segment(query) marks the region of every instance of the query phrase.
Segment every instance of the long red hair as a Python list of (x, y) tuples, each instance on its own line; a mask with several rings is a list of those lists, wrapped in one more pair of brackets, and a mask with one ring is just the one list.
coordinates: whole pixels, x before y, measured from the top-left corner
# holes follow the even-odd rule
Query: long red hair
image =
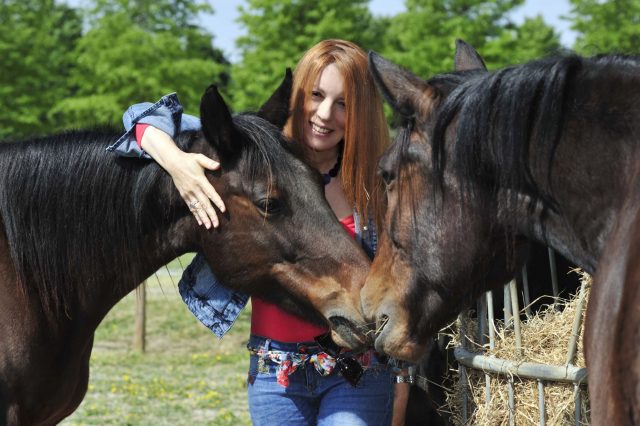
[[(382, 100), (368, 71), (367, 55), (360, 47), (349, 41), (334, 39), (328, 39), (318, 43), (308, 50), (297, 64), (294, 72), (290, 107), (291, 115), (284, 129), (284, 134), (296, 141), (304, 141), (305, 104), (320, 73), (328, 64), (335, 64), (343, 78), (344, 96), (346, 107), (345, 130), (340, 175), (342, 187), (347, 199), (355, 208), (360, 218), (372, 217), (377, 225), (381, 223), (385, 210), (382, 186), (376, 174), (378, 160), (389, 143), (389, 133), (383, 110)], [(367, 223), (361, 220), (361, 226)]]

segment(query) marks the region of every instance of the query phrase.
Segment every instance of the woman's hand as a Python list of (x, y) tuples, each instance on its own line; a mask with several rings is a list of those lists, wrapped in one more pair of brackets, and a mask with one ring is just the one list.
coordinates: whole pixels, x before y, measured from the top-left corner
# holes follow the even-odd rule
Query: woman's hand
[(177, 189), (200, 225), (204, 224), (207, 229), (218, 226), (219, 222), (212, 202), (224, 213), (225, 207), (223, 201), (205, 176), (205, 170), (215, 170), (219, 168), (220, 164), (202, 154), (188, 153), (179, 149), (169, 135), (151, 125), (145, 130), (140, 146), (170, 174)]

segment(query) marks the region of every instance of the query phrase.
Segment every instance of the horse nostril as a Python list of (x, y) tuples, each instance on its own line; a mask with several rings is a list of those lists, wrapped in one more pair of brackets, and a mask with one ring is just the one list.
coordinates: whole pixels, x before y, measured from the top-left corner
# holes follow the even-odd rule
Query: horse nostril
[(375, 335), (380, 335), (382, 331), (386, 325), (388, 323), (389, 319), (388, 315), (384, 314), (383, 314), (379, 316), (377, 321), (376, 322), (376, 326)]

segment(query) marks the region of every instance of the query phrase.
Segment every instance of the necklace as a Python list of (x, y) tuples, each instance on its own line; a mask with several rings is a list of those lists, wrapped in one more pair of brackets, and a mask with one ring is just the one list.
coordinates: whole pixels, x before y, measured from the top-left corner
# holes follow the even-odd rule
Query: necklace
[(322, 173), (323, 181), (325, 186), (330, 183), (331, 179), (337, 176), (338, 173), (341, 165), (341, 155), (339, 155), (335, 164), (327, 173)]

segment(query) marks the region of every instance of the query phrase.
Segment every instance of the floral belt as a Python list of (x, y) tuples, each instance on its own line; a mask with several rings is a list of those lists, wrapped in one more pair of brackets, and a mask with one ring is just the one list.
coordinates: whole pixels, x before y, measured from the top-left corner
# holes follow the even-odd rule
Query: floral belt
[[(269, 350), (262, 348), (256, 348), (248, 346), (249, 352), (258, 357), (258, 373), (269, 373), (269, 365), (276, 365), (276, 373), (277, 383), (284, 387), (289, 386), (289, 380), (288, 376), (292, 374), (300, 368), (305, 368), (306, 364), (311, 364), (321, 376), (327, 376), (333, 373), (336, 366), (336, 358), (324, 352), (319, 352), (312, 354), (274, 350)], [(372, 367), (376, 358), (374, 349), (372, 349), (360, 354), (354, 355), (354, 359), (358, 361), (363, 368), (367, 368)]]

